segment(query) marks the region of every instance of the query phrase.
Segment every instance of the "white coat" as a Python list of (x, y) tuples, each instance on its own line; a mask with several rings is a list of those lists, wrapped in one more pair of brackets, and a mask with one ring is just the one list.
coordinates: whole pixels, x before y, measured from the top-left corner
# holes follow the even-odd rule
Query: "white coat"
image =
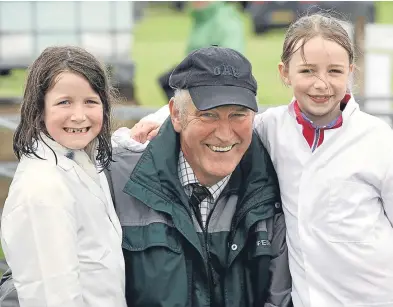
[[(44, 160), (33, 157), (21, 159), (11, 185), (2, 216), (2, 245), (6, 259), (12, 271), (15, 285), (21, 307), (126, 307), (124, 290), (125, 284), (124, 261), (121, 247), (122, 231), (111, 200), (105, 193), (110, 193), (105, 179), (101, 183), (93, 165), (93, 170), (85, 163), (77, 163), (65, 156), (65, 149), (55, 142), (45, 139), (57, 153), (57, 164), (53, 153), (47, 146), (40, 142), (37, 152)], [(81, 161), (87, 161), (87, 155), (78, 150), (77, 155), (86, 155), (77, 157)]]
[(393, 307), (393, 132), (389, 126), (379, 119), (360, 111), (357, 103), (352, 98), (344, 109), (342, 127), (325, 131), (325, 140), (313, 153), (302, 134), (302, 126), (297, 123), (293, 105), (274, 108), (256, 116), (254, 126), (269, 152), (278, 175), (287, 229), (287, 241), (289, 252), (290, 269), (293, 280), (293, 302), (295, 307)]

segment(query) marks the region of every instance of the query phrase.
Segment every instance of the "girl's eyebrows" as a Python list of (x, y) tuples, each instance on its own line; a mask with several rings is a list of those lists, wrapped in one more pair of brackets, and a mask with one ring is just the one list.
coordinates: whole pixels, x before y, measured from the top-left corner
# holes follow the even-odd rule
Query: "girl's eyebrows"
[[(303, 63), (305, 64), (300, 64), (297, 66), (304, 67), (311, 67), (309, 66), (313, 67), (317, 66), (317, 64), (307, 63)], [(337, 64), (333, 63), (328, 65), (330, 67), (334, 66), (337, 67), (344, 67), (344, 65), (342, 64)]]

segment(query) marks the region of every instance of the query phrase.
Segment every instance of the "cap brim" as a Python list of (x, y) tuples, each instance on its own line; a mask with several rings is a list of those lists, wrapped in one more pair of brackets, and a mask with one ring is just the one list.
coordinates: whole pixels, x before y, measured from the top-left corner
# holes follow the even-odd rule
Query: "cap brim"
[(189, 92), (195, 106), (199, 110), (204, 111), (221, 106), (230, 105), (236, 105), (243, 106), (252, 110), (257, 113), (258, 111), (255, 94), (252, 91), (242, 87), (232, 86), (199, 86), (195, 87), (189, 88)]

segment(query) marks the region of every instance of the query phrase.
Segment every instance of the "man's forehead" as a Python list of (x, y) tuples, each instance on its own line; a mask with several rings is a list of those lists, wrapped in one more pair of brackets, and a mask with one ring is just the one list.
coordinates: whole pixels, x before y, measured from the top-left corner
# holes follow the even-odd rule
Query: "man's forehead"
[(246, 111), (250, 110), (250, 109), (244, 106), (240, 105), (231, 104), (229, 105), (224, 105), (213, 108), (206, 110), (197, 110), (201, 112), (208, 111), (225, 111), (229, 110), (242, 111)]

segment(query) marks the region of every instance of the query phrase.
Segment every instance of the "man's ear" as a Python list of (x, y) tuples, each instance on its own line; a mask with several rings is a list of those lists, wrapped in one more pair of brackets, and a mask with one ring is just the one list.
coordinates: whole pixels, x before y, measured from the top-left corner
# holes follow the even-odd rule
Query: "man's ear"
[(174, 98), (172, 97), (169, 102), (169, 108), (171, 120), (175, 131), (179, 133), (180, 133), (182, 129), (181, 120), (181, 115), (178, 109), (174, 107)]
[(282, 80), (285, 84), (285, 85), (290, 86), (291, 84), (291, 82), (289, 78), (288, 70), (284, 63), (282, 62), (281, 61), (278, 65), (278, 69), (280, 74), (280, 76)]

